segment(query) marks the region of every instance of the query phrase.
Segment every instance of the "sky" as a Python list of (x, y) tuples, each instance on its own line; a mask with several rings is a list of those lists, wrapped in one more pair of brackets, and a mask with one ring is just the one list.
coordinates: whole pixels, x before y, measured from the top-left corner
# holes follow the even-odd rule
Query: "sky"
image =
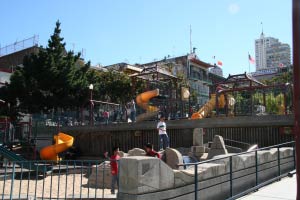
[[(86, 60), (90, 60), (93, 65), (97, 64), (106, 65), (123, 62), (134, 64), (148, 62), (161, 59), (168, 55), (173, 56), (186, 55), (190, 50), (190, 26), (192, 46), (196, 48), (197, 55), (203, 62), (214, 63), (213, 56), (215, 56), (216, 61), (220, 60), (223, 64), (224, 75), (242, 73), (248, 70), (248, 52), (254, 57), (254, 40), (258, 38), (262, 31), (262, 21), (265, 36), (271, 36), (277, 38), (282, 42), (292, 45), (292, 35), (291, 0), (152, 0), (28, 0), (24, 1), (16, 0), (0, 0), (0, 11), (0, 43), (2, 47), (35, 35), (39, 35), (39, 44), (45, 46), (54, 29), (57, 19), (61, 22), (62, 35), (67, 43), (67, 49), (77, 51), (84, 49)], [(255, 66), (251, 65), (251, 71), (255, 71)]]

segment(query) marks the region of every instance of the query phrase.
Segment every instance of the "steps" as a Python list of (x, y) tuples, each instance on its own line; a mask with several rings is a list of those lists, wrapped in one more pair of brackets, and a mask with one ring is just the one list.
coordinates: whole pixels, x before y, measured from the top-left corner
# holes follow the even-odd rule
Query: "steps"
[(40, 172), (45, 174), (46, 173), (52, 172), (52, 167), (44, 163), (38, 164), (37, 164), (33, 161), (27, 160), (21, 156), (9, 150), (5, 147), (2, 145), (0, 145), (0, 154), (5, 158), (11, 161), (15, 161), (17, 165), (21, 166), (23, 168)]
[(14, 161), (26, 161), (26, 159), (17, 154), (14, 153), (6, 148), (2, 145), (0, 147), (0, 154), (9, 160)]

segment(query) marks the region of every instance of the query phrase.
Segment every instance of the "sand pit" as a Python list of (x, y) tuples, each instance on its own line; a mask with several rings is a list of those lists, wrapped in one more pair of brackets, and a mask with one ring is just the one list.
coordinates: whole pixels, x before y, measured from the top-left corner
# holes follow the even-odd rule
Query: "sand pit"
[[(35, 180), (35, 176), (33, 171), (29, 178), (28, 173), (17, 176), (13, 179), (8, 176), (4, 182), (4, 178), (1, 178), (0, 183), (0, 194), (4, 194), (4, 199), (9, 199), (11, 194), (14, 199), (63, 199), (86, 198), (103, 198), (101, 197), (110, 198), (116, 198), (116, 195), (111, 195), (109, 189), (96, 189), (88, 185), (88, 177), (84, 174), (71, 173), (51, 174), (45, 178), (39, 176), (39, 180)], [(99, 184), (101, 184), (101, 180), (99, 180)]]

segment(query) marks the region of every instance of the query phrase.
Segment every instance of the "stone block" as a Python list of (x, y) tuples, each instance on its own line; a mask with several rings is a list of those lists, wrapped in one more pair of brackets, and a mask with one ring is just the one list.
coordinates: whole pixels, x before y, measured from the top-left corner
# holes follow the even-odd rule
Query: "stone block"
[(195, 128), (193, 131), (193, 145), (196, 146), (203, 146), (203, 128)]
[(108, 161), (106, 161), (97, 166), (95, 165), (91, 166), (91, 173), (88, 178), (88, 184), (91, 186), (89, 187), (100, 188), (106, 188), (110, 189), (111, 185), (111, 175), (110, 162)]
[(169, 166), (159, 159), (151, 157), (137, 156), (133, 156), (131, 157), (125, 157), (120, 160), (120, 167), (119, 192), (129, 194), (140, 194), (167, 189), (174, 188), (174, 175), (173, 171)]
[(128, 155), (128, 154), (122, 151), (119, 151), (119, 155), (122, 159), (122, 157), (127, 157)]
[(201, 156), (205, 153), (197, 152), (193, 152), (193, 156), (198, 157), (203, 157)]
[(135, 148), (128, 151), (128, 156), (145, 156), (146, 154), (146, 153), (143, 149), (137, 148)]
[(178, 164), (183, 164), (183, 158), (180, 152), (175, 149), (171, 148), (166, 148), (165, 152), (163, 153), (165, 153), (166, 161), (167, 165), (173, 169), (183, 169), (183, 166), (179, 167)]
[[(159, 162), (164, 164), (161, 160), (154, 158), (148, 157), (145, 159), (156, 159), (156, 161), (145, 161), (144, 159), (139, 160), (144, 157), (137, 157), (136, 167), (133, 167), (132, 164), (124, 163), (124, 167), (128, 167), (128, 171), (120, 172), (125, 174), (130, 173), (134, 175), (120, 181), (125, 181), (128, 186), (136, 185), (137, 189), (125, 190), (122, 188), (124, 183), (120, 185), (119, 195), (119, 199), (130, 200), (151, 200), (174, 199), (179, 200), (194, 199), (194, 167), (192, 166), (185, 170), (173, 170), (173, 175), (170, 180), (157, 182), (157, 179), (166, 172), (165, 177), (168, 177), (171, 169), (166, 166), (169, 170), (168, 172), (164, 170), (155, 171), (156, 166), (150, 166), (152, 172), (147, 172), (150, 170), (144, 170), (145, 173), (140, 174), (140, 169), (145, 164), (159, 161)], [(198, 165), (198, 170), (197, 174), (199, 183), (198, 186), (200, 198), (204, 200), (217, 199), (226, 199), (230, 197), (230, 178), (228, 174), (230, 165), (228, 156), (233, 154), (223, 155), (225, 154), (214, 157), (217, 158), (225, 158), (223, 159)], [(233, 191), (237, 193), (244, 191), (253, 187), (255, 183), (255, 176), (253, 175), (255, 172), (255, 153), (251, 152), (246, 154), (238, 155), (232, 157), (232, 165), (234, 173)], [(260, 183), (275, 177), (278, 173), (277, 162), (277, 157), (278, 153), (277, 149), (258, 151), (258, 161), (262, 164), (259, 168), (258, 178)], [(293, 162), (293, 158), (290, 158), (293, 154), (292, 148), (280, 148), (280, 158), (286, 158), (288, 162), (281, 162), (281, 173), (285, 173), (294, 168)], [(134, 159), (135, 157), (127, 157), (122, 159)], [(136, 184), (131, 183), (132, 180), (137, 180)], [(149, 177), (153, 175), (153, 179)]]
[(208, 157), (206, 158), (210, 159), (214, 157), (215, 156), (225, 154), (225, 155), (228, 154), (224, 141), (222, 136), (216, 135), (215, 134), (213, 141), (213, 142), (210, 149), (208, 153)]
[(203, 146), (192, 146), (191, 148), (191, 152), (196, 153), (194, 152), (201, 153), (205, 153), (205, 147)]

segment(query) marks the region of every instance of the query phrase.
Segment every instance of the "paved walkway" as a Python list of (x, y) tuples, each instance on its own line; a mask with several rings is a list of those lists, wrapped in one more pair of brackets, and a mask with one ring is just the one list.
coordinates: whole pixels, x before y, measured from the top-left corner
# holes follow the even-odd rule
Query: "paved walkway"
[(295, 200), (296, 198), (296, 177), (295, 175), (291, 178), (287, 177), (280, 180), (282, 181), (275, 182), (260, 189), (256, 192), (252, 193), (241, 198), (238, 200), (280, 200), (278, 199), (285, 200)]

